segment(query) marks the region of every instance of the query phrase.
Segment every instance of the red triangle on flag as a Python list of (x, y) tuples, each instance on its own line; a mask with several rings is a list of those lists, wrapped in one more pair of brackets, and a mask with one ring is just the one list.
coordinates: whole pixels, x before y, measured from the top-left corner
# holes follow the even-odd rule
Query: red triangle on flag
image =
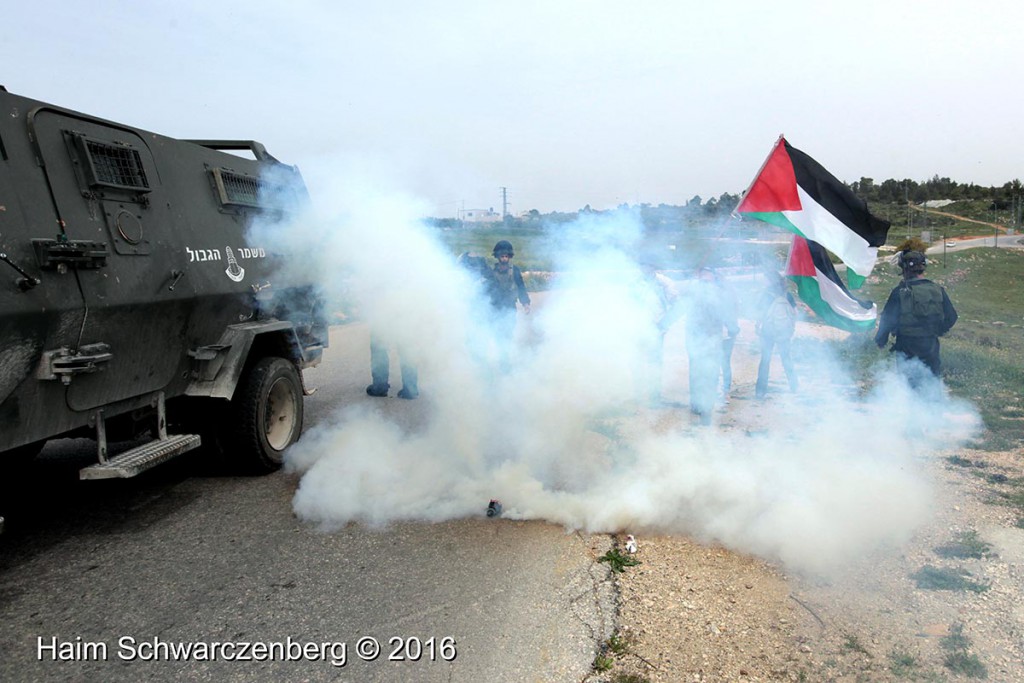
[(791, 276), (816, 277), (816, 270), (807, 240), (799, 236), (794, 236), (787, 260), (785, 274)]
[(802, 209), (797, 190), (797, 183), (791, 160), (785, 148), (785, 140), (780, 138), (760, 172), (736, 210), (740, 213), (767, 213), (785, 211), (798, 211)]

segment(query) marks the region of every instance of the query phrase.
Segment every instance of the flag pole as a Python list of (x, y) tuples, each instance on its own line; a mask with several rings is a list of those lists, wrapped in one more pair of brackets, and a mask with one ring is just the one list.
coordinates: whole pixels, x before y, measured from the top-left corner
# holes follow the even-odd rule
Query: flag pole
[(732, 217), (742, 220), (742, 216), (736, 211), (760, 176), (768, 162), (772, 157), (776, 149), (784, 140), (784, 134), (780, 134), (776, 141), (749, 185), (746, 190), (742, 193), (736, 207), (731, 213)]

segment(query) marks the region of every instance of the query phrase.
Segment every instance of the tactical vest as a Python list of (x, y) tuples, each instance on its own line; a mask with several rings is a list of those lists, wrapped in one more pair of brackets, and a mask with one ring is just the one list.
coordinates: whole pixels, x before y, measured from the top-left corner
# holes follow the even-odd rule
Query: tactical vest
[(925, 280), (913, 285), (905, 283), (899, 287), (900, 313), (897, 335), (914, 336), (936, 336), (941, 328), (944, 319), (943, 292), (941, 287), (935, 283)]
[(504, 273), (495, 268), (492, 277), (492, 303), (497, 306), (515, 308), (518, 293), (515, 284), (513, 266), (510, 266), (508, 270)]

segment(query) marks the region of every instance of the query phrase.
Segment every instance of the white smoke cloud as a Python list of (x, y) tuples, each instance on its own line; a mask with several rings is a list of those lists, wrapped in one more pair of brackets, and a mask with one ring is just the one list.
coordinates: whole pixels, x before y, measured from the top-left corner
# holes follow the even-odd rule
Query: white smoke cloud
[[(684, 408), (651, 410), (647, 407), (646, 364), (657, 339), (658, 299), (630, 252), (642, 233), (638, 218), (630, 212), (580, 219), (551, 243), (551, 257), (563, 275), (542, 306), (518, 322), (532, 327), (531, 344), (516, 349), (513, 368), (503, 372), (483, 294), (431, 231), (418, 220), (425, 210), (409, 199), (348, 185), (331, 196), (346, 212), (305, 216), (286, 229), (263, 229), (259, 237), (307, 276), (317, 277), (329, 298), (348, 301), (375, 331), (398, 345), (420, 369), (421, 401), (431, 402), (430, 423), (411, 434), (364, 406), (340, 406), (333, 419), (308, 431), (288, 453), (288, 467), (304, 474), (293, 502), (297, 515), (330, 530), (353, 521), (376, 526), (399, 520), (437, 521), (482, 514), (490, 498), (502, 499), (507, 517), (546, 520), (583, 530), (680, 533), (779, 561), (794, 569), (827, 572), (876, 547), (902, 543), (927, 518), (932, 495), (920, 459), (969, 438), (980, 423), (972, 407), (949, 398), (940, 385), (914, 391), (903, 375), (882, 363), (868, 395), (858, 398), (827, 350), (807, 355), (800, 394), (772, 396), (767, 403), (733, 401), (728, 414), (729, 427), (696, 425)], [(666, 378), (678, 375), (676, 347), (666, 349)], [(681, 283), (684, 304), (693, 283)]]

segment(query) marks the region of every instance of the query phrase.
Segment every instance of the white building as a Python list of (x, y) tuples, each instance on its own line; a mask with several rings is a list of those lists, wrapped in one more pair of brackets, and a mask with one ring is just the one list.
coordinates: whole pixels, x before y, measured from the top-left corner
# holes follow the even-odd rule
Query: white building
[(463, 209), (461, 212), (461, 219), (465, 222), (475, 223), (494, 222), (501, 222), (502, 216), (491, 208), (488, 209)]

